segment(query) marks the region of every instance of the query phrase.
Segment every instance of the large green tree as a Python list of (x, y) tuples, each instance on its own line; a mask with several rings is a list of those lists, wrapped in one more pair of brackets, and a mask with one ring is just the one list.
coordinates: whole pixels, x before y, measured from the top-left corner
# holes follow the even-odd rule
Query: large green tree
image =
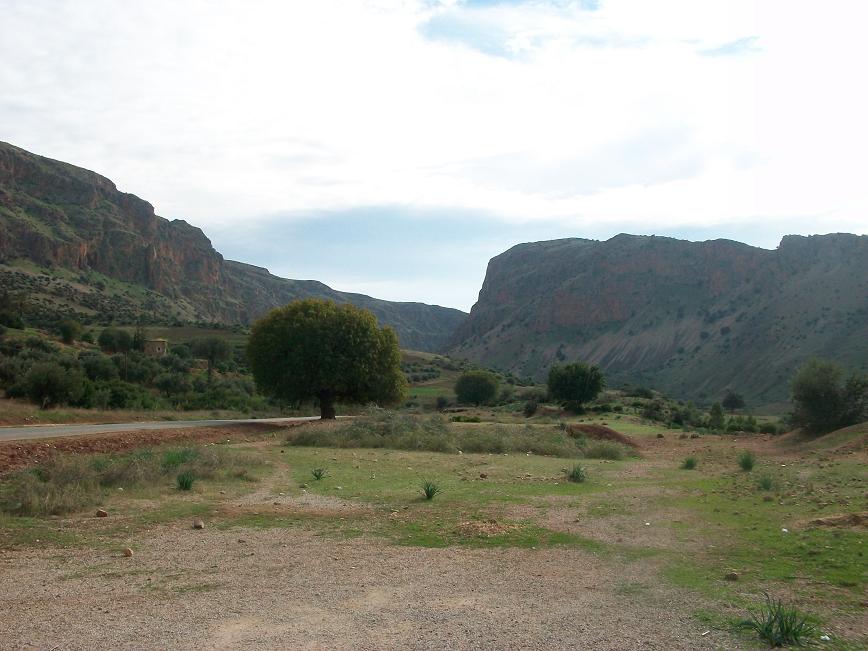
[(406, 390), (406, 381), (400, 367), (400, 353), (396, 334), (391, 327), (380, 328), (374, 315), (367, 311), (348, 304), (340, 305), (325, 300), (307, 299), (273, 310), (253, 325), (247, 351), (248, 359), (257, 385), (263, 392), (283, 401), (296, 403), (317, 399), (323, 419), (335, 418), (335, 402), (394, 404), (402, 399)]
[(208, 365), (207, 368), (208, 378), (212, 377), (214, 366), (219, 362), (230, 358), (232, 351), (231, 347), (227, 341), (218, 337), (207, 337), (193, 342), (192, 349), (192, 354), (199, 358), (207, 360)]
[(595, 399), (605, 386), (605, 379), (599, 366), (578, 362), (569, 364), (551, 366), (548, 377), (548, 391), (550, 399), (561, 404), (565, 409), (580, 413), (584, 404)]
[(794, 408), (790, 418), (793, 424), (813, 434), (821, 434), (868, 419), (868, 377), (852, 374), (846, 380), (844, 370), (833, 362), (816, 358), (808, 361), (799, 368), (791, 382), (792, 400)]
[(497, 392), (498, 384), (496, 377), (490, 373), (480, 370), (474, 370), (462, 374), (457, 381), (454, 389), (459, 403), (478, 405), (492, 400), (495, 396)]

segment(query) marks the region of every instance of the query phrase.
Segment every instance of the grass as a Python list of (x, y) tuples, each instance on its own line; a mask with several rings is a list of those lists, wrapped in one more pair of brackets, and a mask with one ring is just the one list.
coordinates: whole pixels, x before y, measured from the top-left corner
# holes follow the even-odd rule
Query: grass
[(748, 451), (744, 451), (739, 455), (738, 462), (739, 466), (743, 471), (748, 472), (753, 470), (756, 461), (755, 456), (752, 452)]
[(627, 449), (622, 445), (616, 443), (604, 441), (595, 443), (588, 444), (584, 452), (584, 456), (591, 459), (622, 460), (628, 453)]
[(698, 462), (696, 458), (692, 456), (685, 459), (681, 465), (681, 469), (688, 470), (693, 470), (697, 468)]
[(431, 500), (438, 494), (442, 492), (442, 489), (435, 483), (431, 481), (427, 480), (422, 483), (422, 491), (423, 496), (427, 500)]
[(311, 470), (311, 473), (314, 479), (315, 480), (319, 481), (327, 476), (327, 472), (325, 468), (321, 467), (316, 467)]
[(587, 473), (584, 467), (577, 465), (575, 465), (566, 473), (568, 481), (575, 483), (580, 483), (584, 482), (587, 478)]
[(109, 489), (156, 486), (167, 483), (173, 475), (179, 490), (189, 490), (196, 479), (251, 480), (250, 470), (260, 465), (256, 460), (223, 447), (201, 446), (163, 450), (144, 449), (125, 454), (107, 455), (59, 455), (38, 466), (14, 473), (0, 483), (0, 510), (13, 515), (24, 516), (60, 515), (80, 511), (101, 502)]
[(780, 600), (771, 598), (766, 592), (766, 603), (757, 610), (751, 613), (749, 619), (745, 620), (744, 627), (753, 630), (763, 642), (767, 643), (770, 647), (797, 646), (803, 646), (815, 633), (815, 626), (808, 615), (803, 614), (794, 608), (786, 605)]

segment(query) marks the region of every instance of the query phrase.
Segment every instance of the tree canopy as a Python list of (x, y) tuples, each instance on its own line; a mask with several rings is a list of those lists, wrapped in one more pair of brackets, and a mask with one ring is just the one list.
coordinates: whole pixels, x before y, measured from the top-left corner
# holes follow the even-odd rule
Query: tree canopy
[(548, 381), (548, 390), (550, 399), (559, 403), (570, 411), (581, 412), (582, 405), (595, 399), (605, 386), (605, 379), (599, 366), (578, 362), (569, 364), (552, 366), (549, 372)]
[(793, 425), (803, 428), (810, 433), (820, 434), (860, 422), (868, 417), (868, 378), (853, 374), (846, 379), (843, 368), (830, 361), (819, 359), (811, 359), (800, 367), (791, 381), (792, 398), (794, 410), (790, 417)]
[(744, 398), (739, 394), (731, 390), (728, 390), (721, 403), (722, 407), (731, 412), (734, 412), (735, 410), (744, 408), (746, 405)]
[(391, 327), (380, 328), (373, 313), (348, 304), (338, 305), (328, 300), (306, 299), (273, 310), (253, 325), (247, 351), (249, 363), (258, 387), (265, 393), (285, 402), (296, 403), (318, 399), (322, 418), (335, 418), (335, 402), (394, 404), (402, 399), (406, 389), (406, 381), (400, 367), (400, 353), (396, 334)]
[(474, 370), (462, 374), (457, 381), (454, 389), (459, 403), (478, 405), (492, 400), (495, 396), (497, 391), (498, 385), (497, 379), (490, 373), (480, 370)]

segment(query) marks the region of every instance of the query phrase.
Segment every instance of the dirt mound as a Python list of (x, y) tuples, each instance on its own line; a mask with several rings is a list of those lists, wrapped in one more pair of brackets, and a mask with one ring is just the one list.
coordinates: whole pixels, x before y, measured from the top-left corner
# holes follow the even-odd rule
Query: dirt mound
[(785, 447), (798, 447), (803, 449), (820, 450), (849, 453), (868, 450), (868, 423), (862, 423), (834, 431), (824, 435), (814, 436), (806, 434), (800, 430), (795, 430), (777, 438), (778, 445)]
[(868, 511), (861, 513), (854, 513), (832, 516), (811, 520), (810, 524), (816, 526), (839, 527), (868, 527)]
[(633, 439), (604, 425), (588, 424), (573, 424), (568, 427), (569, 434), (575, 438), (581, 435), (600, 440), (612, 441), (638, 449), (641, 446)]
[(179, 429), (171, 429), (171, 425), (167, 423), (167, 429), (123, 432), (34, 440), (19, 440), (0, 443), (0, 474), (44, 462), (59, 453), (71, 453), (86, 454), (120, 452), (143, 447), (191, 442), (202, 443), (241, 439), (264, 435), (289, 426), (296, 426), (303, 423), (255, 423), (210, 427)]
[(520, 525), (500, 523), (493, 519), (479, 521), (471, 521), (461, 522), (456, 528), (456, 533), (465, 536), (481, 537), (486, 538), (506, 533), (519, 528)]

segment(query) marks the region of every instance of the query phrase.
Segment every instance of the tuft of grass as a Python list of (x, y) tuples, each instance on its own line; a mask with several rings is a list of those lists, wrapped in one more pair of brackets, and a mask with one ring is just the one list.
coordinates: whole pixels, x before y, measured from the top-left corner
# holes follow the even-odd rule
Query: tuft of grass
[(588, 445), (585, 450), (584, 456), (588, 458), (610, 460), (622, 460), (625, 456), (625, 451), (624, 446), (611, 442), (599, 442)]
[(743, 451), (739, 457), (738, 462), (739, 466), (742, 470), (747, 472), (751, 471), (754, 467), (755, 463), (755, 456), (752, 452), (748, 451)]
[(685, 459), (680, 467), (685, 470), (692, 470), (696, 468), (698, 464), (697, 458), (690, 456)]
[(761, 490), (767, 491), (771, 491), (774, 486), (774, 481), (770, 475), (763, 475), (758, 478), (757, 484)]
[(422, 492), (426, 500), (431, 500), (438, 494), (442, 492), (442, 489), (435, 483), (431, 481), (427, 480), (422, 483)]
[(584, 482), (587, 478), (587, 474), (586, 469), (578, 465), (575, 465), (566, 473), (568, 481), (576, 483), (580, 483)]
[(311, 469), (311, 473), (314, 479), (318, 481), (322, 479), (327, 476), (327, 472), (325, 468), (319, 467)]
[(801, 613), (793, 607), (784, 605), (782, 601), (774, 599), (765, 593), (766, 603), (756, 611), (750, 613), (750, 618), (741, 623), (744, 627), (755, 631), (760, 638), (771, 647), (796, 646), (802, 646), (815, 632), (815, 627), (807, 615)]
[(196, 478), (194, 474), (188, 470), (182, 472), (177, 475), (176, 480), (178, 489), (183, 491), (187, 491), (191, 490)]

